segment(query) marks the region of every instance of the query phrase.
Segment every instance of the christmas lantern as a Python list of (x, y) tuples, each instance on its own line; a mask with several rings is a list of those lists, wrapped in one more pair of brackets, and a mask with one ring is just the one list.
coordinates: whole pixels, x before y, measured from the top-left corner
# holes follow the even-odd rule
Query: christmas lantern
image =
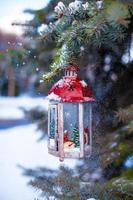
[(92, 149), (92, 105), (91, 105), (94, 100), (89, 87), (84, 80), (80, 80), (77, 76), (79, 69), (76, 65), (70, 64), (65, 70), (65, 76), (60, 80), (50, 89), (48, 97), (49, 101), (48, 120), (48, 152), (53, 155), (58, 156), (62, 162), (66, 158), (82, 158), (89, 154), (90, 156)]

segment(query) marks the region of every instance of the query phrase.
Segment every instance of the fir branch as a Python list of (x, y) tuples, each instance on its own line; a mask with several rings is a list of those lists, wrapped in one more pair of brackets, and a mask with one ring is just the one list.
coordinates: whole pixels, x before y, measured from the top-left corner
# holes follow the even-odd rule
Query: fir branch
[(132, 120), (133, 120), (133, 105), (129, 106), (129, 107), (122, 109), (123, 108), (119, 108), (119, 110), (115, 112), (115, 116), (118, 120), (120, 122), (126, 123)]
[[(50, 23), (44, 32), (42, 38), (43, 40), (47, 40), (51, 39), (54, 42), (61, 47), (60, 50), (60, 56), (56, 59), (51, 66), (51, 72), (43, 76), (43, 80), (49, 80), (54, 77), (59, 70), (60, 72), (59, 68), (63, 68), (67, 66), (74, 57), (74, 61), (80, 54), (80, 47), (84, 45), (90, 45), (96, 48), (100, 48), (103, 45), (108, 45), (108, 41), (113, 42), (124, 39), (125, 35), (125, 31), (128, 26), (129, 22), (130, 14), (128, 6), (123, 4), (119, 2), (109, 2), (105, 0), (105, 4), (99, 7), (96, 2), (88, 2), (84, 4), (80, 2), (72, 2), (67, 6), (60, 2), (58, 4), (55, 8), (55, 12), (57, 13), (57, 21), (53, 23)], [(118, 13), (113, 16), (115, 5), (118, 9)]]
[(44, 73), (41, 79), (43, 81), (49, 82), (50, 81), (58, 74), (61, 70), (59, 66), (58, 66), (54, 67), (54, 69), (52, 71), (45, 74)]

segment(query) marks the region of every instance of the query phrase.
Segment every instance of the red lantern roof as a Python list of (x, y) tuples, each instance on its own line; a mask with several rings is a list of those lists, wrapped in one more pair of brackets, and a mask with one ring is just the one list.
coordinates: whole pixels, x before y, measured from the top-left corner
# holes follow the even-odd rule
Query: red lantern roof
[[(74, 76), (70, 76), (72, 75), (63, 77), (63, 79), (59, 80), (56, 84), (55, 83), (51, 89), (50, 89), (48, 97), (50, 100), (62, 102), (85, 102), (94, 101), (94, 99), (91, 92), (90, 88), (84, 80), (81, 81), (76, 75)], [(76, 72), (80, 69), (76, 66), (71, 64), (67, 69), (69, 71), (74, 71)]]

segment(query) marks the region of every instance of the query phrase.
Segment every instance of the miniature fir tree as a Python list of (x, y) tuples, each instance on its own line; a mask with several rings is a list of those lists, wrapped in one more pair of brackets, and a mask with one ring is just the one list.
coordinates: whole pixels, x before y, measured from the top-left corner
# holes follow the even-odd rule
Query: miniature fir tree
[(53, 119), (50, 124), (50, 138), (53, 139), (54, 139), (55, 133), (55, 121)]
[(77, 127), (75, 125), (75, 128), (73, 130), (73, 142), (75, 143), (75, 147), (78, 147), (80, 145), (79, 140), (79, 131)]

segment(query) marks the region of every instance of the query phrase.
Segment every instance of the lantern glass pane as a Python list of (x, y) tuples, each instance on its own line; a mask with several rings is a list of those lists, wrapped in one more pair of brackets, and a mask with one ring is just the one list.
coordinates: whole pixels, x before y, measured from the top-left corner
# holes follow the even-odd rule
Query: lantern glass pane
[(79, 134), (79, 104), (77, 103), (64, 103), (63, 106), (63, 117), (64, 125), (63, 123), (64, 135), (64, 150), (67, 151), (74, 151), (78, 150), (78, 152), (80, 147)]
[(51, 108), (50, 111), (50, 138), (53, 139), (54, 139), (55, 133), (55, 108)]
[(57, 112), (56, 105), (52, 105), (50, 109), (50, 115), (49, 130), (49, 139), (50, 137), (49, 143), (50, 141), (50, 146), (51, 148), (55, 148), (55, 135), (57, 127), (56, 128), (57, 124), (57, 121), (56, 123), (57, 117)]
[(86, 102), (85, 104), (84, 102), (84, 114), (83, 118), (84, 124), (84, 141), (85, 145), (89, 145), (89, 138), (90, 126), (89, 128), (90, 124), (90, 103)]

